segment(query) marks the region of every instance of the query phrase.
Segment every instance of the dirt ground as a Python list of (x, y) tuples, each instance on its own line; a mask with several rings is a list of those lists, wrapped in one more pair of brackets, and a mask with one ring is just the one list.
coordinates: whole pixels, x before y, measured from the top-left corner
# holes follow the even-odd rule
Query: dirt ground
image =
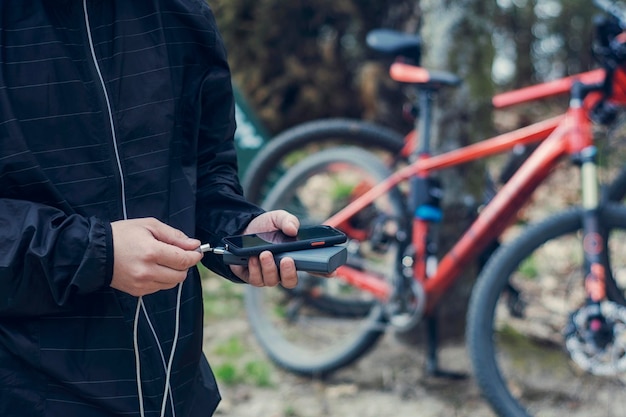
[[(406, 416), (435, 417), (495, 416), (481, 397), (478, 389), (470, 377), (460, 380), (450, 380), (425, 376), (423, 371), (424, 355), (416, 348), (399, 341), (391, 334), (386, 335), (376, 348), (355, 365), (339, 372), (326, 381), (307, 379), (290, 374), (277, 368), (268, 361), (256, 343), (245, 319), (232, 319), (207, 325), (205, 351), (218, 376), (226, 359), (219, 354), (220, 342), (238, 340), (242, 341), (245, 352), (237, 361), (242, 364), (260, 361), (268, 366), (271, 382), (270, 386), (260, 386), (254, 383), (244, 381), (233, 384), (219, 380), (223, 399), (215, 415), (234, 417), (327, 417), (331, 416), (352, 417), (402, 417)], [(469, 372), (469, 365), (463, 344), (445, 346), (441, 352), (441, 362), (454, 371)]]
[[(404, 346), (398, 346), (388, 339), (383, 345), (355, 367), (336, 375), (326, 382), (308, 380), (281, 373), (279, 385), (273, 389), (253, 389), (243, 386), (222, 389), (224, 397), (218, 415), (238, 417), (326, 417), (330, 416), (355, 417), (393, 417), (410, 416), (431, 417), (494, 416), (482, 399), (471, 379), (460, 381), (451, 381), (434, 378), (425, 378), (421, 371), (421, 356)], [(462, 347), (453, 347), (445, 351), (446, 360), (456, 365), (466, 364)]]
[[(497, 417), (483, 399), (473, 378), (463, 341), (451, 342), (440, 348), (440, 362), (447, 370), (466, 373), (467, 377), (459, 381), (428, 376), (424, 371), (424, 355), (420, 348), (399, 340), (392, 332), (387, 333), (373, 350), (354, 365), (346, 367), (324, 381), (299, 377), (279, 369), (270, 362), (252, 334), (241, 304), (241, 286), (226, 283), (227, 295), (219, 301), (209, 299), (209, 303), (228, 305), (226, 309), (211, 310), (205, 328), (205, 352), (217, 377), (223, 399), (216, 412), (216, 417)], [(616, 387), (611, 393), (604, 391), (598, 393), (598, 401), (592, 404), (579, 404), (574, 408), (557, 405), (548, 411), (543, 407), (541, 417), (626, 417), (626, 401), (620, 394), (622, 390)], [(591, 386), (580, 386), (588, 394)], [(559, 372), (558, 365), (554, 363), (555, 368), (554, 372)]]

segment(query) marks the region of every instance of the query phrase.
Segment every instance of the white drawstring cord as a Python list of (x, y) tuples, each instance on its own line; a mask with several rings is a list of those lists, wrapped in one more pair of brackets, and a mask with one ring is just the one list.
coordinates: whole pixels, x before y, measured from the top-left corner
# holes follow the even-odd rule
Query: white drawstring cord
[(123, 218), (127, 220), (127, 208), (125, 194), (125, 181), (118, 147), (117, 138), (113, 117), (113, 113), (106, 86), (97, 59), (96, 55), (90, 27), (89, 16), (87, 8), (86, 0), (83, 0), (83, 9), (89, 46), (91, 55), (103, 92), (103, 96), (105, 100), (106, 104), (113, 143), (113, 148), (115, 153), (117, 166), (119, 173), (119, 177), (121, 190), (121, 201), (123, 214)]
[[(177, 297), (175, 327), (174, 338), (166, 371), (166, 377), (165, 386), (161, 410), (161, 417), (164, 417), (167, 400), (168, 389), (171, 395), (170, 379), (172, 366), (176, 348), (178, 340), (179, 331), (180, 327), (180, 311), (182, 290), (183, 282), (178, 284), (178, 290)], [(172, 405), (172, 409), (173, 417), (175, 417), (173, 402), (173, 396), (171, 399)]]
[(138, 342), (138, 318), (142, 308), (145, 316), (157, 344), (162, 360), (166, 374), (165, 386), (164, 390), (160, 417), (164, 417), (168, 396), (168, 392), (171, 399), (172, 416), (175, 417), (175, 413), (173, 397), (170, 384), (172, 366), (179, 335), (180, 327), (180, 311), (182, 292), (182, 282), (178, 286), (175, 322), (175, 332), (169, 359), (166, 366), (164, 356), (158, 337), (146, 311), (142, 296), (138, 298), (137, 306), (134, 321), (133, 339), (136, 365), (136, 377), (139, 400), (140, 416), (145, 417), (141, 379), (141, 370), (139, 349)]
[[(155, 330), (150, 320), (147, 320), (149, 326), (152, 332), (153, 336), (157, 342), (157, 346), (161, 357), (162, 363), (164, 370), (166, 370), (167, 366), (162, 348)], [(147, 311), (145, 307), (145, 303), (141, 299), (141, 307), (145, 316), (148, 317)], [(168, 384), (168, 389), (170, 398), (173, 398), (171, 388)], [(174, 416), (175, 414), (173, 401), (171, 401), (172, 415)]]
[(142, 304), (142, 297), (139, 297), (137, 304), (134, 320), (133, 331), (133, 344), (135, 357), (136, 371), (136, 378), (138, 394), (140, 413), (140, 417), (145, 417), (141, 379), (140, 357), (138, 343), (138, 322), (141, 304)]

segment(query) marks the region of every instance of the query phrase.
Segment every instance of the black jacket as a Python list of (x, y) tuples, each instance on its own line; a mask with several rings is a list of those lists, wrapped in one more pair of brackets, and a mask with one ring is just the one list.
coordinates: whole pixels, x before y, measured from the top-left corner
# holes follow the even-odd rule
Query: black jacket
[[(232, 138), (234, 130), (233, 99), (224, 48), (205, 0), (4, 0), (0, 2), (0, 417), (140, 416), (132, 326), (138, 299), (110, 288), (113, 260), (110, 221), (152, 216), (204, 242), (219, 243), (221, 236), (239, 232), (261, 210), (242, 199)], [(220, 399), (214, 379), (202, 353), (202, 299), (198, 272), (194, 267), (182, 288), (180, 330), (170, 379), (177, 416), (210, 416)], [(177, 289), (142, 297), (152, 328), (143, 313), (138, 320), (138, 342), (145, 416), (159, 416), (165, 383), (164, 361), (168, 360), (173, 342)], [(234, 279), (219, 259), (206, 255), (203, 261), (214, 271)], [(169, 402), (166, 415), (172, 416)]]

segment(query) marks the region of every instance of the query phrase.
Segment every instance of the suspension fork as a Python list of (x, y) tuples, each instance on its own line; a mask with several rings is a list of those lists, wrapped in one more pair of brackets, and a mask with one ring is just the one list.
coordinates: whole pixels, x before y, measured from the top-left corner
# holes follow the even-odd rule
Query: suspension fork
[(584, 280), (585, 289), (589, 303), (598, 304), (606, 299), (606, 274), (608, 265), (604, 264), (603, 259), (607, 259), (604, 253), (607, 249), (599, 221), (599, 188), (597, 179), (596, 148), (592, 146), (583, 150), (580, 155), (583, 209), (583, 216), (582, 220), (583, 228)]
[(575, 121), (575, 126), (570, 137), (569, 149), (575, 151), (575, 159), (580, 166), (583, 215), (582, 222), (583, 229), (584, 283), (588, 304), (596, 305), (599, 312), (599, 304), (606, 299), (607, 295), (606, 287), (608, 263), (604, 261), (608, 259), (605, 246), (606, 240), (599, 221), (600, 199), (597, 162), (597, 149), (593, 144), (590, 122), (583, 107), (583, 101), (587, 94), (601, 87), (597, 85), (587, 85), (577, 82), (572, 86), (570, 104), (571, 113)]
[(600, 218), (600, 202), (596, 158), (597, 150), (593, 145), (584, 149), (580, 154), (583, 213), (582, 221), (583, 237), (582, 242), (584, 258), (583, 272), (584, 276), (584, 287), (586, 294), (586, 303), (589, 313), (586, 324), (588, 327), (589, 343), (598, 347), (603, 347), (607, 341), (607, 335), (612, 332), (606, 326), (606, 320), (602, 312), (601, 303), (607, 299), (608, 282), (613, 282), (609, 260), (608, 247), (608, 230), (601, 225)]
[(613, 280), (609, 259), (608, 244), (608, 230), (601, 225), (600, 216), (601, 202), (598, 179), (597, 154), (597, 148), (593, 146), (590, 122), (582, 108), (582, 102), (586, 94), (599, 87), (577, 83), (572, 87), (572, 98), (570, 104), (577, 122), (575, 129), (571, 137), (570, 149), (577, 150), (575, 157), (580, 166), (582, 199), (582, 227), (583, 233), (582, 244), (584, 259), (583, 267), (584, 281), (584, 287), (586, 294), (586, 305), (589, 313), (586, 325), (589, 331), (590, 341), (593, 345), (603, 345), (606, 339), (603, 335), (608, 332), (605, 326), (606, 320), (602, 313), (601, 303), (609, 298), (607, 290), (612, 292), (611, 298), (615, 298), (617, 291), (615, 286), (610, 286)]
[(580, 154), (582, 193), (583, 216), (582, 220), (583, 230), (584, 276), (584, 282), (588, 300), (593, 303), (599, 303), (606, 298), (606, 268), (602, 261), (603, 253), (606, 249), (599, 221), (599, 188), (597, 179), (596, 148), (591, 146), (584, 149)]
[(610, 255), (608, 245), (608, 236), (609, 232), (600, 221), (601, 204), (606, 203), (600, 196), (596, 161), (597, 149), (592, 145), (579, 154), (581, 167), (582, 197), (583, 214), (582, 223), (583, 227), (584, 279), (585, 290), (587, 295), (587, 302), (599, 307), (599, 303), (607, 299), (622, 304), (626, 304), (626, 299), (614, 280), (610, 262)]

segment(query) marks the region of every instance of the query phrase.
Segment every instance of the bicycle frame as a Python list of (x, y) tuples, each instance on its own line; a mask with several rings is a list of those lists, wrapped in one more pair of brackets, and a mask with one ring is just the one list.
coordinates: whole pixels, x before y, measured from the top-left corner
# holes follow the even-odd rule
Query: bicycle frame
[[(587, 96), (584, 102), (573, 99), (565, 114), (512, 131), (465, 147), (434, 156), (418, 154), (416, 160), (375, 186), (328, 219), (325, 224), (337, 227), (359, 211), (403, 181), (413, 177), (427, 178), (433, 172), (491, 156), (510, 150), (517, 145), (541, 142), (538, 147), (494, 197), (481, 211), (476, 219), (458, 241), (442, 258), (433, 276), (427, 276), (425, 264), (425, 241), (429, 228), (429, 221), (413, 219), (412, 243), (416, 251), (413, 272), (414, 279), (419, 280), (426, 293), (426, 313), (433, 308), (452, 284), (459, 278), (462, 271), (486, 246), (500, 235), (514, 220), (519, 209), (529, 198), (532, 193), (548, 176), (559, 161), (567, 155), (576, 155), (593, 145), (589, 108), (600, 98), (596, 93)], [(494, 104), (500, 107), (512, 105), (566, 92), (578, 83), (601, 85), (607, 77), (605, 70), (596, 70), (576, 76), (503, 94), (494, 98)], [(336, 277), (385, 301), (390, 298), (392, 290), (390, 284), (374, 276), (347, 266), (341, 266)], [(402, 68), (396, 68), (394, 79), (406, 82), (421, 82), (411, 77), (411, 66), (401, 64)], [(625, 82), (626, 75), (619, 71), (611, 76), (617, 81)], [(612, 98), (622, 104), (626, 99), (620, 89), (621, 96)], [(423, 80), (423, 71), (418, 71), (415, 76)]]

